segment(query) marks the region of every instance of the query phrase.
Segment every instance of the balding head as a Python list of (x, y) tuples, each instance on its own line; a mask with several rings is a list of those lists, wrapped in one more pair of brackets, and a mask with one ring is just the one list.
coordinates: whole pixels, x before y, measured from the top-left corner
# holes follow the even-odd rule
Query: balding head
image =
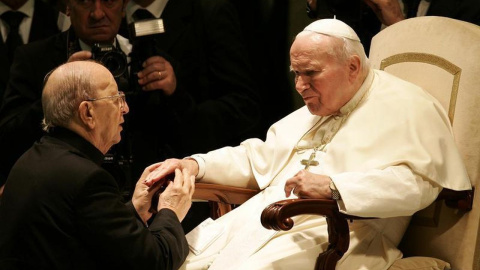
[(111, 73), (102, 65), (90, 60), (69, 62), (58, 67), (47, 77), (42, 95), (42, 102), (44, 113), (43, 126), (47, 131), (56, 126), (70, 129), (90, 142), (105, 154), (113, 144), (120, 142), (120, 132), (124, 121), (123, 114), (128, 113), (128, 106), (124, 101), (124, 93), (119, 93), (117, 85)]
[(47, 131), (56, 126), (67, 127), (73, 116), (77, 110), (80, 103), (92, 95), (94, 90), (92, 86), (92, 78), (94, 78), (95, 70), (101, 70), (105, 68), (99, 64), (92, 61), (77, 61), (64, 64), (55, 69), (46, 77), (44, 87), (42, 94), (42, 104), (44, 113), (43, 128)]

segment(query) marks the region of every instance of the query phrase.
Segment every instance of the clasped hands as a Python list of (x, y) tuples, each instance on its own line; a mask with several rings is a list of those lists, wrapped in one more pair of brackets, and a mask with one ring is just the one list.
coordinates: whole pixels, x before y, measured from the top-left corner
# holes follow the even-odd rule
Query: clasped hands
[[(138, 74), (138, 82), (141, 87), (143, 91), (151, 91), (158, 90), (163, 91), (165, 95), (170, 96), (175, 92), (177, 85), (176, 76), (172, 66), (170, 62), (163, 57), (159, 56), (152, 56), (147, 59), (142, 65), (143, 69)], [(90, 51), (80, 51), (73, 54), (69, 57), (68, 62), (86, 60), (91, 59), (92, 55)]]
[[(147, 167), (142, 174), (139, 180), (137, 181), (134, 193), (132, 197), (132, 203), (141, 219), (145, 224), (151, 218), (153, 214), (151, 208), (156, 208), (153, 212), (157, 212), (163, 209), (170, 209), (175, 213), (180, 221), (184, 219), (191, 206), (192, 198), (195, 188), (195, 177), (186, 169), (175, 169), (173, 174), (168, 175), (172, 177), (164, 177), (151, 185), (147, 185), (146, 182), (147, 176), (157, 169), (163, 163), (157, 163)], [(152, 206), (152, 203), (154, 196), (158, 196), (158, 192), (162, 189), (164, 189), (159, 195), (157, 204)]]

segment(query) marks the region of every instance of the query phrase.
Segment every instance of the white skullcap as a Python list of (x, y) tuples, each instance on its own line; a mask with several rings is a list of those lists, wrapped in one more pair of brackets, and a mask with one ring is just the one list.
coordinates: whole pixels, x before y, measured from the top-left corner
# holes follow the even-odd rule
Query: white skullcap
[(310, 31), (318, 33), (337, 37), (341, 37), (361, 42), (358, 36), (352, 28), (343, 22), (339, 20), (335, 19), (321, 19), (317, 20), (305, 27), (304, 31)]

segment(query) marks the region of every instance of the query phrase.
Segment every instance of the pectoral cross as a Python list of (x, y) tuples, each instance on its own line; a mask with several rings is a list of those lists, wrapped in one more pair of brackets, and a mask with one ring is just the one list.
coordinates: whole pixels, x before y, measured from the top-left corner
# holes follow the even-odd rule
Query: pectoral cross
[(307, 170), (311, 166), (315, 166), (319, 165), (319, 162), (314, 160), (314, 159), (316, 155), (317, 148), (314, 148), (313, 152), (310, 156), (308, 160), (305, 159), (301, 160), (301, 164), (304, 165), (305, 165), (305, 168), (303, 169)]

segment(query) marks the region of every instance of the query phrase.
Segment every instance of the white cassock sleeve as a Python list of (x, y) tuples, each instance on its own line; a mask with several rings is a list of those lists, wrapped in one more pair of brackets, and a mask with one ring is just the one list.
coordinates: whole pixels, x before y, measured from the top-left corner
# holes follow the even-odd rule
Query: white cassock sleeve
[(388, 167), (382, 170), (378, 169), (374, 169), (364, 172), (345, 172), (330, 176), (339, 191), (342, 199), (338, 201), (340, 211), (347, 214), (365, 217), (379, 217), (383, 218), (401, 216), (410, 216), (420, 209), (424, 208), (431, 204), (436, 198), (442, 189), (442, 187), (435, 183), (427, 180), (423, 180), (421, 176), (415, 174), (406, 166), (401, 165)]

